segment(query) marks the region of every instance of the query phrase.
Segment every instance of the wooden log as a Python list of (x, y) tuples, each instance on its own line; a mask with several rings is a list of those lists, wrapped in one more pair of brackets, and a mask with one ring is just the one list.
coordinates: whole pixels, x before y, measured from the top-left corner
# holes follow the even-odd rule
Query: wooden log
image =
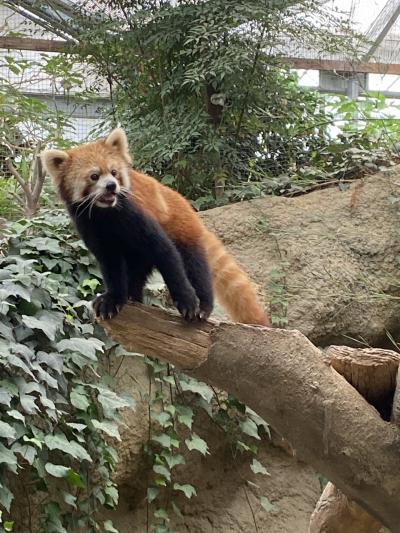
[(325, 355), (330, 365), (346, 379), (349, 383), (353, 385), (364, 398), (379, 411), (384, 419), (389, 420), (392, 406), (393, 397), (396, 386), (396, 380), (397, 372), (400, 360), (400, 354), (391, 350), (387, 350), (375, 348), (356, 349), (345, 346), (330, 346), (326, 352)]
[(394, 425), (384, 421), (356, 390), (326, 363), (320, 351), (301, 332), (218, 322), (184, 324), (180, 317), (163, 311), (136, 305), (127, 305), (117, 317), (103, 323), (111, 336), (131, 351), (145, 353), (168, 361), (183, 368), (194, 377), (233, 394), (259, 414), (293, 445), (298, 457), (311, 465), (329, 479), (342, 491), (388, 527), (394, 533), (400, 533), (400, 477), (397, 472), (400, 459), (400, 431)]
[[(374, 348), (356, 349), (343, 346), (332, 346), (326, 351), (325, 356), (330, 365), (346, 379), (371, 404), (376, 408), (385, 419), (390, 419), (390, 415), (396, 386), (396, 380), (400, 359), (400, 354), (393, 351)], [(328, 482), (318, 502), (310, 520), (309, 533), (378, 533), (382, 527), (381, 523), (344, 494), (333, 484), (333, 483)]]

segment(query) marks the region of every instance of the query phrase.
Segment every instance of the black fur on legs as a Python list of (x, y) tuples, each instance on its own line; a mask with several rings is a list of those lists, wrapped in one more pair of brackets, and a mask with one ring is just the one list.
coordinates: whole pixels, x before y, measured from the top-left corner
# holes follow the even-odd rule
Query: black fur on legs
[(199, 299), (200, 313), (199, 317), (202, 319), (207, 319), (210, 315), (213, 309), (213, 297), (212, 278), (206, 256), (206, 252), (200, 247), (191, 247), (174, 242), (182, 258), (186, 272), (188, 278), (194, 288)]
[(102, 208), (94, 205), (88, 209), (82, 208), (82, 204), (69, 204), (68, 209), (80, 235), (88, 248), (95, 256), (101, 269), (106, 289), (105, 293), (98, 297), (93, 304), (96, 315), (106, 319), (116, 315), (130, 296), (140, 300), (145, 281), (154, 268), (159, 270), (165, 281), (175, 305), (186, 320), (190, 321), (199, 316), (198, 302), (195, 291), (187, 277), (181, 256), (172, 242), (158, 223), (146, 215), (123, 196), (119, 194), (117, 203), (115, 207)]

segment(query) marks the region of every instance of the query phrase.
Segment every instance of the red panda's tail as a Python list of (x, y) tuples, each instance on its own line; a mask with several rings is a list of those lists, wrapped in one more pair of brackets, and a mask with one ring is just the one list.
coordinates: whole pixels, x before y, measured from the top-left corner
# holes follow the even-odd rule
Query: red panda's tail
[(234, 259), (224, 247), (221, 241), (212, 233), (205, 229), (203, 240), (212, 274), (214, 289), (218, 300), (228, 313), (231, 319), (237, 322), (252, 324), (264, 325), (269, 326), (270, 322), (259, 300), (254, 286), (248, 277), (241, 269)]

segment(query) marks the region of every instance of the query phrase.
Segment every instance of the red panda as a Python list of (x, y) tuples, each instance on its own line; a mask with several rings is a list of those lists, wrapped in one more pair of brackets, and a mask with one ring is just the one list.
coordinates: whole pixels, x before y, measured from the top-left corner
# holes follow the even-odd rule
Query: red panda
[[(107, 292), (94, 302), (96, 313), (105, 316), (114, 316), (129, 297), (141, 302), (143, 287), (152, 268), (158, 268), (163, 276), (179, 310), (188, 319), (209, 317), (213, 307), (213, 290), (233, 321), (251, 324), (270, 325), (269, 321), (258, 299), (254, 286), (216, 236), (206, 229), (200, 218), (183, 196), (149, 176), (132, 169), (127, 138), (123, 130), (117, 128), (105, 139), (78, 146), (66, 151), (51, 149), (42, 153), (43, 166), (51, 176), (77, 227), (79, 233), (99, 262), (102, 270)], [(193, 298), (194, 292), (199, 301), (197, 309)], [(155, 247), (156, 256), (150, 248)]]

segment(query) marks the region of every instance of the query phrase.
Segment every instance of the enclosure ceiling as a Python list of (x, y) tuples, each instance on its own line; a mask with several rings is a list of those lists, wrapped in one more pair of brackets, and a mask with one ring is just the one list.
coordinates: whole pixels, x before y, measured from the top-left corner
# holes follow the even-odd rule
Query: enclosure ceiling
[[(369, 27), (360, 28), (366, 19), (366, 0), (320, 0), (328, 7), (343, 9), (355, 27), (362, 31), (371, 43), (365, 46), (364, 55), (364, 60), (371, 60), (378, 63), (400, 64), (400, 0), (371, 0), (371, 5), (375, 10), (376, 15), (374, 20), (370, 23)], [(84, 4), (88, 0), (49, 0), (39, 3), (35, 0), (3, 0), (3, 3), (27, 18), (38, 24), (48, 31), (66, 40), (77, 40), (78, 34), (72, 25), (76, 12), (76, 6)], [(348, 60), (343, 54), (328, 54), (303, 44), (294, 42), (292, 37), (280, 46), (279, 52), (286, 56), (297, 58), (314, 59), (329, 59)]]

